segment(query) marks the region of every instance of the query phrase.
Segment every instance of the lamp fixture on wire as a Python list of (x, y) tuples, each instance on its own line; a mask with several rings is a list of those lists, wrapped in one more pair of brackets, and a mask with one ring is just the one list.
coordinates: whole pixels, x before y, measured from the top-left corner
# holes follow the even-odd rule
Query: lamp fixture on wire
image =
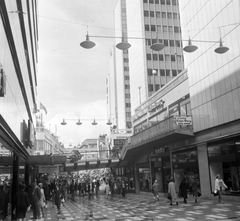
[[(77, 125), (79, 126), (83, 124), (80, 120), (80, 119), (65, 119), (65, 117), (61, 123), (62, 126), (63, 124), (63, 126), (67, 125), (67, 124), (66, 120), (68, 121), (72, 120), (71, 121), (75, 120), (73, 121), (77, 121), (76, 124)], [(109, 118), (108, 120), (105, 119), (98, 119), (96, 120), (95, 117), (93, 121), (91, 124), (94, 125), (94, 126), (98, 124), (98, 123), (97, 121), (107, 121), (106, 125), (107, 124), (108, 125), (112, 125), (112, 123)], [(92, 121), (92, 119), (83, 119), (81, 120), (88, 121)]]
[[(190, 39), (186, 40), (181, 39), (180, 41), (187, 41), (188, 43), (188, 45), (183, 48), (184, 51), (190, 53), (191, 53), (197, 50), (198, 48), (197, 46), (192, 44), (192, 42), (196, 42), (213, 43), (217, 43), (219, 42), (219, 47), (214, 50), (216, 53), (221, 54), (225, 53), (230, 49), (228, 48), (229, 47), (223, 46), (223, 42), (221, 37), (220, 40), (221, 41), (217, 41), (199, 40), (195, 40), (188, 38)], [(90, 41), (89, 37), (106, 38), (121, 38), (122, 40), (123, 41), (119, 43), (115, 46), (119, 49), (122, 50), (128, 50), (131, 46), (131, 44), (125, 39), (124, 41), (124, 37), (108, 36), (89, 36), (87, 31), (86, 40), (80, 43), (81, 46), (86, 49), (90, 49), (94, 47), (96, 44), (92, 41)], [(163, 50), (166, 46), (164, 44), (160, 43), (159, 44), (158, 36), (157, 38), (157, 42), (151, 45), (150, 48), (154, 51), (159, 51)], [(146, 41), (146, 38), (136, 37), (128, 37), (128, 39), (145, 39)]]

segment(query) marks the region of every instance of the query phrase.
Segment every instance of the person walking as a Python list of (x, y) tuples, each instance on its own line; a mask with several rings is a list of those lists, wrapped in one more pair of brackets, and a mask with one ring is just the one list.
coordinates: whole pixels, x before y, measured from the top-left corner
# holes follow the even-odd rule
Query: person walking
[(26, 216), (26, 212), (30, 209), (30, 204), (28, 194), (24, 191), (26, 187), (24, 184), (20, 184), (19, 189), (19, 190), (16, 195), (14, 201), (15, 201), (16, 209), (15, 207), (16, 216), (17, 220), (20, 221), (25, 221)]
[(100, 182), (98, 178), (95, 185), (96, 197), (98, 197), (99, 188), (100, 186)]
[(187, 194), (188, 184), (187, 179), (188, 178), (184, 177), (181, 182), (179, 188), (180, 194), (181, 192), (180, 196), (183, 197), (184, 201), (184, 203), (187, 203), (187, 197), (188, 199)]
[(39, 183), (40, 193), (41, 191), (41, 197), (39, 201), (39, 206), (40, 210), (42, 213), (42, 217), (44, 218), (45, 217), (44, 210), (46, 205), (46, 201), (44, 192), (43, 185), (42, 183)]
[(156, 200), (159, 201), (159, 194), (160, 188), (159, 184), (157, 180), (155, 180), (155, 181), (152, 188), (153, 188), (153, 192)]
[(121, 192), (121, 181), (120, 177), (117, 181), (116, 186), (117, 184), (118, 193), (120, 196)]
[(41, 197), (41, 192), (38, 186), (37, 185), (37, 184), (34, 180), (33, 185), (32, 200), (32, 205), (33, 215), (33, 219), (40, 219), (40, 212), (39, 201)]
[(221, 178), (220, 174), (217, 174), (215, 180), (215, 191), (219, 192), (218, 193), (219, 198), (218, 196), (219, 203), (223, 203), (222, 198), (222, 194), (223, 188), (227, 188), (226, 184), (224, 182)]
[(45, 199), (46, 207), (47, 205), (47, 204), (50, 199), (50, 189), (48, 183), (45, 181), (43, 185), (43, 187)]
[(195, 203), (197, 203), (198, 199), (198, 195), (200, 190), (199, 187), (199, 183), (196, 177), (191, 178), (193, 179), (192, 184), (192, 194), (195, 200)]
[(4, 190), (4, 189), (3, 185), (0, 185), (0, 220), (5, 220), (8, 214), (8, 210), (9, 196)]
[(168, 185), (168, 195), (169, 193), (171, 197), (170, 200), (170, 205), (174, 205), (172, 204), (174, 200), (176, 203), (176, 205), (178, 205), (177, 198), (176, 190), (174, 180), (174, 178), (171, 178)]
[(61, 214), (61, 204), (62, 200), (61, 202), (62, 195), (60, 187), (57, 185), (56, 184), (55, 195), (55, 205), (57, 206), (57, 210), (58, 210), (57, 214)]
[(121, 183), (122, 197), (124, 198), (125, 197), (126, 189), (126, 183), (124, 179), (123, 179)]
[(105, 189), (106, 196), (107, 200), (110, 193), (110, 187), (108, 182), (106, 182)]

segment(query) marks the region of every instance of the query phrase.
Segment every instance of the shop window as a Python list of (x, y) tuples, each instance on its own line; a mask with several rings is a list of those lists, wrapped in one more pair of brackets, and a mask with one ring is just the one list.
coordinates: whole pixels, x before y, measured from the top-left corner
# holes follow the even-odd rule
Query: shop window
[(223, 190), (223, 194), (234, 195), (240, 195), (240, 144), (240, 140), (232, 140), (232, 141), (213, 144), (209, 144), (208, 146), (209, 168), (211, 180), (211, 183), (212, 191), (214, 191), (214, 187), (215, 179), (216, 175), (219, 174), (227, 186), (227, 188)]
[(191, 184), (193, 181), (193, 177), (195, 177), (198, 181), (200, 184), (199, 179), (199, 174), (198, 159), (196, 147), (191, 149), (175, 153), (172, 154), (172, 160), (175, 177), (175, 182), (176, 186), (179, 186), (184, 176), (187, 178), (187, 182), (189, 183), (188, 192), (191, 192)]

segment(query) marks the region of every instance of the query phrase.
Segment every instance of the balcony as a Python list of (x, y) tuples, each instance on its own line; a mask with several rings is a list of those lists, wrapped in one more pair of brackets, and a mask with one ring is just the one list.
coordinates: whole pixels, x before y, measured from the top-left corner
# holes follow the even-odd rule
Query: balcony
[(193, 132), (192, 121), (192, 117), (180, 116), (172, 116), (160, 122), (159, 122), (152, 126), (130, 137), (123, 147), (121, 154), (121, 159), (128, 160), (134, 159), (139, 154), (149, 153), (149, 152), (154, 150), (155, 147), (161, 147), (159, 146), (169, 145), (174, 142), (185, 139), (189, 137), (194, 136)]

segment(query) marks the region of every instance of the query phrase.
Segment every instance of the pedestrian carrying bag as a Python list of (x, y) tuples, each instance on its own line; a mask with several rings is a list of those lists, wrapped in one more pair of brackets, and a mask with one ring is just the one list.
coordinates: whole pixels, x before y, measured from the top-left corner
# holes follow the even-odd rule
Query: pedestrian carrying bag
[(214, 190), (213, 194), (214, 196), (218, 196), (219, 195), (219, 191), (218, 190)]
[(169, 192), (167, 198), (170, 200), (172, 200), (171, 192), (170, 194)]

